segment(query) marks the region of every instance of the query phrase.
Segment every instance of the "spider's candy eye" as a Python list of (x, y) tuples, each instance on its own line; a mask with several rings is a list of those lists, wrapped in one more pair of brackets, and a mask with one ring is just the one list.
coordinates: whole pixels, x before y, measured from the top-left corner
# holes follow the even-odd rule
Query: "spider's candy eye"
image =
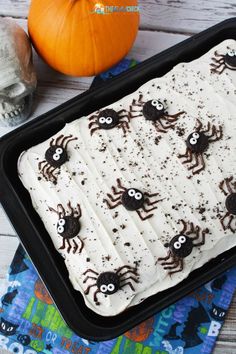
[(197, 143), (197, 139), (195, 138), (191, 138), (189, 141), (191, 145), (196, 145)]
[(159, 109), (159, 111), (163, 110), (164, 107), (162, 103), (159, 102), (156, 107), (158, 111)]
[(141, 200), (142, 198), (142, 193), (138, 192), (136, 193), (135, 194), (135, 199), (137, 200)]
[(186, 237), (182, 235), (182, 237), (181, 235), (178, 239), (178, 241), (182, 244), (186, 242)]
[(106, 122), (106, 118), (104, 117), (100, 117), (99, 119), (99, 123), (104, 124)]
[(151, 102), (152, 106), (156, 107), (158, 105), (158, 101), (156, 100), (152, 100)]
[(109, 124), (111, 124), (113, 120), (112, 117), (107, 117), (106, 119), (106, 123)]
[(59, 219), (58, 221), (58, 225), (63, 226), (65, 225), (65, 219)]
[(235, 51), (233, 50), (228, 50), (227, 54), (231, 57), (233, 57), (235, 55)]
[(181, 247), (181, 243), (177, 241), (178, 242), (175, 242), (173, 246), (174, 246), (175, 249), (180, 249)]
[(56, 154), (62, 155), (61, 154), (63, 153), (63, 149), (61, 148), (57, 148), (56, 150)]
[(115, 290), (115, 285), (111, 283), (110, 284), (109, 283), (107, 287), (108, 291), (110, 291), (111, 292)]
[(60, 235), (61, 234), (64, 232), (64, 227), (60, 225), (57, 227), (57, 231)]
[(57, 161), (60, 160), (60, 154), (55, 153), (54, 155), (53, 153), (53, 160)]
[(105, 284), (101, 285), (100, 290), (100, 291), (104, 293), (107, 292), (108, 288)]
[(197, 139), (201, 136), (196, 132), (194, 132), (192, 135), (193, 138)]
[(134, 189), (130, 189), (128, 192), (128, 194), (130, 197), (134, 197), (135, 195), (135, 190)]

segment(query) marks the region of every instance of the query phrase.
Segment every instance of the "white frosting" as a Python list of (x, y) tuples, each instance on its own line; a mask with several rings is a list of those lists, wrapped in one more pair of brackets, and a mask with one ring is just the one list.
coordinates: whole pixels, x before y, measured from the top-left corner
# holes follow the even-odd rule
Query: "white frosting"
[[(52, 138), (56, 138), (61, 134), (67, 136), (71, 134), (79, 139), (69, 142), (67, 150), (70, 159), (61, 166), (56, 185), (45, 180), (39, 170), (38, 163), (43, 160), (51, 139), (31, 148), (20, 156), (18, 167), (20, 178), (31, 195), (33, 206), (41, 217), (56, 248), (64, 258), (70, 279), (75, 289), (81, 292), (88, 307), (104, 316), (116, 315), (127, 308), (158, 292), (173, 286), (188, 276), (188, 274), (222, 252), (236, 245), (236, 235), (229, 229), (223, 230), (219, 219), (226, 213), (225, 202), (226, 197), (219, 188), (219, 183), (226, 178), (235, 175), (236, 157), (236, 102), (235, 98), (236, 86), (236, 71), (226, 69), (221, 75), (210, 72), (211, 59), (216, 49), (221, 53), (226, 53), (228, 47), (236, 50), (236, 41), (227, 39), (202, 57), (190, 63), (181, 63), (163, 77), (153, 79), (142, 86), (135, 92), (108, 106), (114, 110), (129, 109), (133, 99), (137, 100), (141, 92), (144, 102), (153, 99), (166, 100), (169, 115), (185, 111), (178, 119), (175, 129), (168, 129), (167, 133), (158, 133), (153, 124), (142, 116), (131, 120), (129, 131), (125, 138), (122, 130), (117, 127), (109, 130), (96, 130), (91, 137), (88, 117), (79, 118), (67, 125)], [(167, 255), (167, 249), (163, 246), (182, 230), (180, 219), (193, 223), (203, 229), (208, 228), (210, 233), (206, 235), (206, 243), (200, 247), (194, 247), (191, 254), (184, 259), (184, 269), (170, 276), (157, 259)], [(206, 128), (208, 122), (223, 127), (223, 139), (209, 144), (207, 151), (203, 153), (206, 165), (205, 169), (199, 174), (193, 175), (177, 156), (186, 152), (185, 139), (194, 131), (197, 117)], [(107, 193), (113, 194), (111, 187), (117, 185), (116, 178), (121, 178), (122, 185), (128, 188), (135, 188), (151, 193), (160, 193), (151, 200), (161, 199), (153, 213), (153, 217), (142, 221), (135, 211), (128, 211), (122, 204), (110, 210), (104, 201), (107, 197)], [(91, 287), (88, 295), (83, 294), (88, 286), (96, 283), (96, 279), (89, 279), (83, 283), (86, 276), (82, 274), (88, 269), (101, 273), (115, 270), (125, 265), (134, 266), (138, 260), (138, 283), (130, 279), (135, 291), (128, 285), (112, 295), (97, 294), (100, 305), (94, 303), (94, 293), (98, 287)], [(62, 238), (57, 232), (58, 216), (48, 208), (55, 208), (61, 203), (68, 212), (67, 205), (69, 201), (74, 209), (79, 202), (82, 211), (80, 236), (75, 239), (80, 247), (80, 238), (85, 243), (82, 252), (73, 254), (59, 249), (62, 245)], [(95, 274), (86, 274), (97, 278)], [(124, 277), (129, 278), (130, 274)]]

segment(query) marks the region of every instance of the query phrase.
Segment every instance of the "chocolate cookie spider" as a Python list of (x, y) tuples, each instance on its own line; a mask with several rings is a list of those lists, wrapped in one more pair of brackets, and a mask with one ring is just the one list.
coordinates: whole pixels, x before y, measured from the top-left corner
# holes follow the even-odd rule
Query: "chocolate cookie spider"
[[(123, 109), (119, 111), (114, 111), (116, 110), (108, 108), (98, 112), (98, 113), (93, 115), (89, 118), (90, 124), (89, 122), (88, 128), (90, 129), (90, 133), (92, 136), (94, 132), (101, 129), (108, 130), (113, 128), (117, 126), (117, 127), (122, 129), (125, 137), (129, 129), (129, 121), (130, 121), (128, 113)], [(126, 118), (126, 120), (123, 119)]]
[[(177, 113), (173, 115), (169, 115), (166, 111), (163, 103), (159, 100), (155, 99), (147, 101), (143, 101), (143, 96), (144, 95), (140, 94), (138, 100), (133, 99), (130, 109), (130, 118), (135, 118), (143, 115), (146, 119), (151, 121), (158, 132), (166, 133), (168, 129), (173, 128), (174, 127), (179, 116), (185, 113), (184, 111)], [(133, 113), (141, 113), (135, 116)], [(137, 107), (137, 109), (134, 108)]]
[[(215, 125), (211, 125), (209, 121), (206, 130), (202, 130), (202, 124), (198, 118), (197, 120), (197, 126), (194, 132), (189, 135), (186, 141), (187, 148), (185, 154), (180, 154), (177, 156), (181, 159), (186, 158), (182, 163), (184, 164), (194, 162), (194, 163), (189, 166), (187, 170), (192, 170), (193, 175), (201, 172), (205, 168), (205, 164), (203, 154), (207, 149), (210, 143), (217, 141), (221, 139), (223, 135), (222, 126), (217, 129)], [(209, 131), (210, 135), (205, 135), (208, 133)]]
[[(159, 193), (150, 194), (145, 192), (145, 194), (139, 190), (135, 188), (125, 188), (121, 183), (120, 179), (118, 177), (117, 182), (117, 187), (121, 190), (117, 190), (116, 187), (112, 186), (112, 191), (114, 195), (106, 194), (109, 200), (105, 199), (104, 200), (110, 209), (113, 209), (122, 204), (127, 210), (132, 211), (136, 211), (139, 216), (141, 220), (145, 220), (153, 216), (155, 214), (148, 214), (158, 207), (154, 205), (164, 199), (152, 201), (148, 198), (156, 197)], [(141, 211), (138, 209), (142, 209), (147, 216), (142, 215)], [(148, 210), (147, 206), (152, 206)]]
[(57, 178), (54, 173), (57, 169), (58, 169), (68, 160), (67, 147), (70, 141), (77, 140), (77, 138), (71, 135), (67, 136), (61, 135), (55, 139), (50, 140), (50, 147), (46, 150), (45, 155), (45, 160), (41, 161), (38, 165), (40, 172), (47, 181), (51, 181), (55, 183), (56, 183), (57, 179)]
[(220, 221), (224, 230), (229, 229), (234, 233), (236, 232), (236, 181), (233, 181), (233, 176), (232, 176), (220, 182), (219, 187), (226, 197), (225, 204), (227, 211)]
[(212, 68), (211, 71), (211, 72), (215, 73), (222, 74), (225, 69), (227, 68), (231, 70), (236, 70), (236, 50), (233, 50), (228, 48), (228, 50), (226, 54), (220, 54), (216, 51), (215, 50), (214, 55), (216, 56), (211, 58), (213, 62), (213, 63), (210, 64)]
[[(99, 274), (99, 273), (91, 269), (86, 270), (83, 274), (83, 277), (90, 273), (92, 274), (86, 277), (83, 282), (84, 284), (90, 279), (95, 281), (94, 283), (88, 286), (84, 292), (85, 296), (89, 294), (91, 288), (96, 286), (97, 290), (94, 293), (94, 301), (96, 305), (100, 305), (97, 298), (97, 293), (102, 293), (106, 295), (111, 295), (115, 293), (122, 288), (127, 285), (134, 291), (135, 291), (131, 280), (135, 282), (135, 283), (139, 283), (137, 270), (137, 266), (136, 268), (126, 265), (121, 267), (114, 271), (103, 272)], [(124, 273), (120, 273), (123, 271), (124, 269)]]
[(63, 239), (63, 243), (61, 247), (58, 249), (65, 249), (66, 247), (66, 242), (68, 246), (66, 252), (70, 253), (72, 246), (70, 242), (70, 240), (72, 240), (74, 245), (73, 250), (73, 254), (74, 252), (75, 254), (79, 247), (77, 243), (73, 238), (78, 237), (80, 241), (81, 245), (80, 250), (79, 248), (79, 253), (81, 253), (84, 246), (84, 242), (80, 239), (78, 235), (80, 231), (81, 227), (81, 225), (79, 219), (81, 218), (82, 214), (81, 209), (79, 204), (77, 204), (77, 209), (73, 208), (72, 207), (70, 202), (68, 202), (67, 206), (69, 211), (69, 215), (67, 215), (67, 213), (65, 209), (62, 204), (58, 204), (57, 206), (57, 210), (53, 209), (54, 208), (49, 207), (49, 210), (56, 213), (58, 216), (57, 228), (57, 232)]
[[(194, 226), (193, 222), (187, 223), (183, 220), (180, 220), (183, 225), (181, 232), (177, 235), (173, 237), (169, 243), (164, 246), (169, 248), (168, 255), (163, 258), (158, 258), (158, 262), (163, 266), (165, 270), (170, 270), (169, 275), (179, 272), (183, 270), (183, 266), (184, 258), (190, 255), (194, 247), (197, 247), (205, 244), (205, 235), (210, 231), (207, 229), (201, 230), (199, 226)], [(201, 239), (202, 240), (194, 244), (193, 241)], [(171, 258), (172, 259), (170, 262), (166, 262)], [(190, 237), (189, 235), (194, 235), (194, 237)]]

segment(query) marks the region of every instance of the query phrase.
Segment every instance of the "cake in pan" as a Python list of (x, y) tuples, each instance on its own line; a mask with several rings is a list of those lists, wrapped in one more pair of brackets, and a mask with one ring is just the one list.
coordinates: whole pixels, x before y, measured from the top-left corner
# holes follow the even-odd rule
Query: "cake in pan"
[(35, 209), (41, 218), (56, 248), (64, 259), (73, 287), (83, 295), (86, 305), (95, 312), (103, 316), (113, 316), (138, 303), (158, 292), (170, 288), (188, 276), (191, 271), (201, 266), (214, 257), (236, 245), (236, 71), (236, 41), (226, 40), (201, 57), (189, 63), (180, 63), (164, 76), (156, 78), (142, 85), (138, 90), (116, 102), (86, 117), (77, 117), (51, 138), (23, 152), (19, 158), (18, 169), (22, 183), (29, 192)]

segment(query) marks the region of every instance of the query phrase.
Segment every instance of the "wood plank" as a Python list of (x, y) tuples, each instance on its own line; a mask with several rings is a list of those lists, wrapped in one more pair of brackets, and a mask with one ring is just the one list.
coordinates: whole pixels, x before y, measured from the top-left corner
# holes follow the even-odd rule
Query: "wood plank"
[[(236, 16), (236, 10), (235, 1), (231, 0), (226, 0), (222, 2), (221, 0), (200, 0), (196, 1), (190, 0), (139, 0), (139, 2), (141, 17), (140, 28), (145, 29), (159, 30), (171, 32), (196, 33), (217, 23), (225, 19)], [(0, 0), (0, 13), (5, 16), (21, 17), (25, 18), (27, 17), (30, 0)]]

